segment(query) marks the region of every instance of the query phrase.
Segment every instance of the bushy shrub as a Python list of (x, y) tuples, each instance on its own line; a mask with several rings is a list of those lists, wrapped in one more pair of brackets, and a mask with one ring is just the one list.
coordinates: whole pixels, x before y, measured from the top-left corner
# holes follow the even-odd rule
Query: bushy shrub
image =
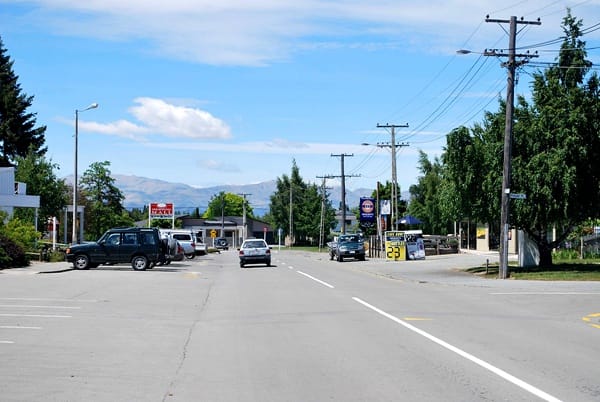
[(20, 267), (29, 266), (29, 260), (25, 251), (37, 252), (37, 242), (41, 235), (35, 230), (34, 226), (17, 218), (6, 221), (7, 214), (3, 211), (0, 211), (0, 268)]
[(554, 253), (553, 257), (560, 260), (568, 260), (577, 259), (580, 257), (578, 251), (574, 249), (559, 249), (554, 251)]
[(29, 261), (22, 247), (17, 243), (3, 234), (0, 234), (0, 268), (24, 267), (29, 265)]
[(37, 243), (40, 238), (40, 233), (36, 231), (34, 226), (25, 222), (18, 218), (13, 218), (4, 224), (0, 229), (0, 233), (11, 239), (26, 251), (37, 251)]

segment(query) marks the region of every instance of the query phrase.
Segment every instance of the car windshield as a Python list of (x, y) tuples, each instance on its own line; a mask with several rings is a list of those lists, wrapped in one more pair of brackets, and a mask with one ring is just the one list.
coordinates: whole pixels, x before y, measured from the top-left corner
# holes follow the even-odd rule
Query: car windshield
[(258, 241), (250, 241), (245, 243), (243, 248), (263, 248), (267, 247), (264, 241), (256, 240)]
[(339, 237), (339, 241), (340, 243), (345, 242), (355, 242), (359, 241), (359, 240), (358, 236), (352, 235), (354, 236), (341, 236)]

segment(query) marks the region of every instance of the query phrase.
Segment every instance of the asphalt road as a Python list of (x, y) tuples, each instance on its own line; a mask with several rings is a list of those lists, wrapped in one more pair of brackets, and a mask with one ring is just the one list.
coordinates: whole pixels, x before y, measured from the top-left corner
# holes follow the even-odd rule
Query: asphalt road
[(462, 267), (478, 265), (498, 259), (495, 254), (428, 257), (425, 261), (389, 262), (379, 260), (332, 262), (323, 254), (274, 250), (273, 267), (252, 266), (240, 270), (235, 250), (208, 255), (139, 273), (126, 266), (101, 267), (87, 271), (75, 271), (65, 264), (37, 264), (32, 268), (0, 271), (0, 393), (2, 401), (522, 401), (542, 400), (599, 401), (598, 362), (600, 355), (600, 282), (532, 282), (482, 279), (457, 271)]

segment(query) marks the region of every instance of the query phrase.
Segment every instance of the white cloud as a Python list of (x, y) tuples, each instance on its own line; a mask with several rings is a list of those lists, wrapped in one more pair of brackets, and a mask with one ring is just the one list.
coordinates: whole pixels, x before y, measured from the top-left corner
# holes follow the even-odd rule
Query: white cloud
[(144, 97), (135, 99), (136, 106), (129, 107), (129, 112), (138, 120), (139, 125), (125, 120), (120, 120), (112, 123), (80, 122), (80, 127), (88, 131), (128, 138), (140, 141), (146, 141), (149, 136), (164, 136), (172, 138), (180, 138), (204, 140), (209, 139), (231, 139), (231, 130), (227, 124), (205, 111), (195, 108), (174, 105), (160, 99)]
[[(593, 14), (596, 1), (580, 2), (549, 2), (545, 0), (533, 0), (506, 5), (490, 0), (453, 0), (418, 2), (403, 0), (302, 0), (298, 1), (272, 0), (251, 1), (243, 0), (172, 0), (167, 2), (154, 0), (91, 0), (84, 2), (73, 0), (38, 0), (29, 2), (39, 7), (35, 14), (44, 25), (51, 24), (57, 32), (123, 41), (143, 40), (145, 47), (139, 51), (152, 51), (168, 57), (209, 64), (248, 65), (262, 65), (287, 58), (296, 49), (304, 47), (308, 41), (314, 47), (321, 41), (327, 46), (376, 47), (399, 43), (425, 51), (447, 51), (466, 44), (465, 38), (478, 43), (469, 43), (476, 49), (487, 47), (503, 32), (495, 27), (481, 28), (486, 13), (496, 18), (507, 18), (512, 15), (523, 16), (527, 19), (542, 17), (543, 29), (531, 30), (527, 37), (548, 37), (561, 34), (559, 24), (567, 6), (573, 7), (574, 15), (587, 15), (586, 9)], [(365, 43), (355, 41), (360, 36)]]
[(129, 111), (151, 131), (172, 137), (179, 138), (208, 139), (227, 139), (231, 137), (230, 129), (224, 122), (207, 112), (198, 109), (180, 106), (176, 106), (159, 99), (143, 97), (134, 100), (139, 105), (130, 108)]
[(237, 165), (227, 162), (219, 161), (211, 159), (203, 159), (197, 162), (198, 167), (208, 170), (215, 171), (222, 173), (236, 173), (242, 171)]

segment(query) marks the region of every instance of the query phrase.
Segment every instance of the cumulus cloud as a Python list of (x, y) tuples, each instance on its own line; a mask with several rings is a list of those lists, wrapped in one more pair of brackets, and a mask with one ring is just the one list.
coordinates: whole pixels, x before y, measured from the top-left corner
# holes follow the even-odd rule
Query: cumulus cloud
[(226, 139), (231, 137), (230, 129), (224, 122), (205, 111), (193, 108), (178, 106), (168, 103), (160, 99), (142, 97), (134, 100), (138, 105), (130, 108), (129, 111), (152, 132), (161, 133), (168, 136), (178, 138), (209, 139)]
[(213, 116), (208, 112), (196, 108), (174, 105), (160, 99), (145, 97), (135, 98), (136, 106), (129, 107), (128, 111), (138, 120), (138, 124), (125, 120), (119, 120), (111, 123), (81, 122), (80, 127), (88, 131), (117, 136), (143, 141), (147, 140), (149, 136), (164, 136), (172, 138), (204, 140), (227, 139), (231, 138), (231, 131), (229, 126), (221, 120)]

